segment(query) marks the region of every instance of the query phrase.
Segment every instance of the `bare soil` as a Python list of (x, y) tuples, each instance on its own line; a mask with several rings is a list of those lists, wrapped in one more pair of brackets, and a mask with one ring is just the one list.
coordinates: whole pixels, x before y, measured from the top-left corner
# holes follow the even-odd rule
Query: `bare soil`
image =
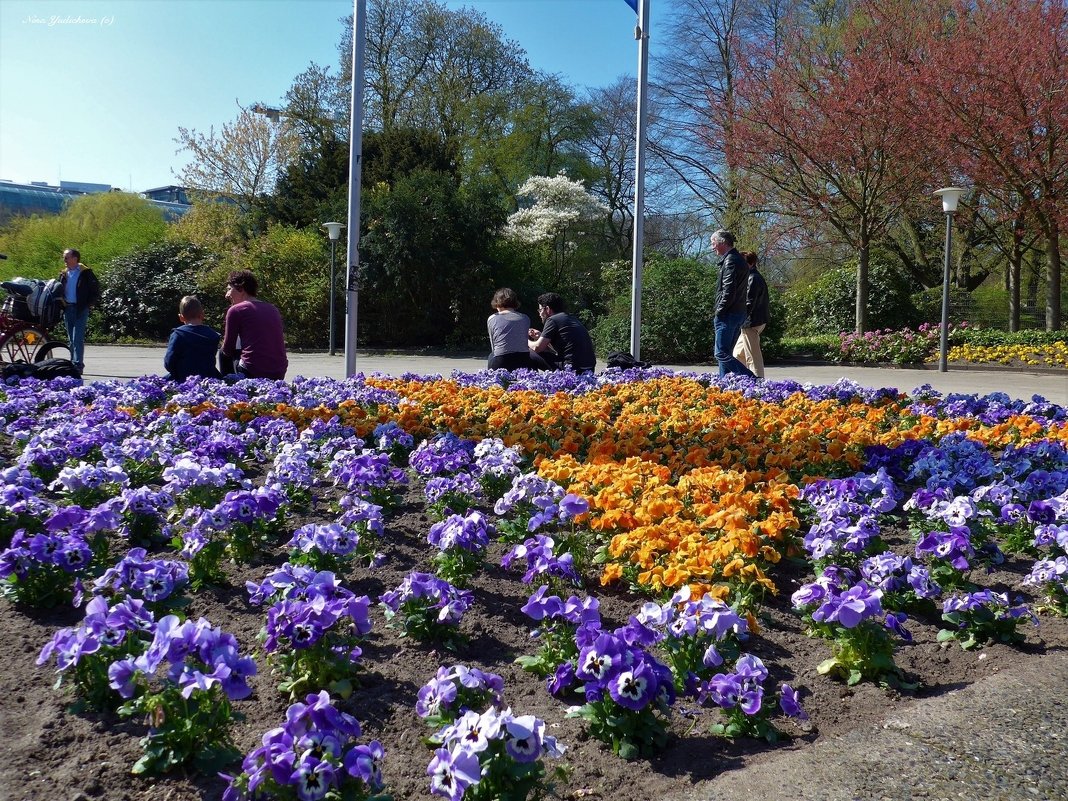
[[(494, 543), (484, 572), (471, 583), (477, 601), (460, 626), (467, 641), (451, 654), (398, 635), (376, 609), (357, 690), (342, 707), (360, 719), (366, 739), (378, 738), (387, 750), (384, 771), (389, 791), (395, 799), (430, 798), (426, 767), (432, 755), (424, 739), (430, 732), (413, 710), (418, 689), (444, 664), (462, 663), (503, 675), (506, 702), (518, 714), (536, 714), (568, 749), (564, 758), (570, 778), (555, 789), (560, 798), (635, 801), (669, 798), (727, 771), (748, 770), (779, 749), (798, 749), (877, 722), (915, 699), (947, 693), (1039, 654), (1068, 647), (1068, 623), (1044, 616), (1040, 628), (1027, 627), (1027, 644), (1016, 648), (996, 644), (975, 652), (937, 644), (938, 621), (909, 621), (915, 642), (899, 647), (897, 661), (919, 688), (906, 694), (867, 684), (852, 688), (816, 673), (816, 666), (829, 655), (827, 643), (807, 637), (800, 620), (789, 610), (790, 593), (812, 577), (785, 563), (775, 577), (781, 592), (767, 601), (761, 614), (762, 631), (748, 645), (772, 669), (775, 679), (800, 687), (810, 722), (777, 721), (787, 737), (775, 745), (747, 740), (728, 741), (706, 733), (719, 716), (715, 709), (694, 709), (681, 698), (672, 722), (672, 742), (664, 754), (654, 759), (625, 763), (599, 742), (585, 737), (581, 721), (564, 717), (566, 704), (551, 698), (540, 681), (513, 664), (515, 657), (532, 652), (528, 621), (520, 611), (531, 589), (498, 565), (507, 546)], [(83, 615), (72, 607), (39, 612), (0, 599), (0, 629), (4, 635), (0, 658), (0, 798), (12, 801), (82, 801), (86, 799), (176, 801), (220, 798), (226, 784), (215, 776), (177, 774), (157, 779), (136, 778), (128, 772), (139, 756), (145, 725), (110, 714), (73, 713), (69, 696), (53, 687), (54, 667), (35, 667), (36, 656), (58, 627), (76, 624)], [(420, 487), (410, 489), (405, 506), (386, 523), (387, 563), (375, 570), (357, 566), (344, 574), (346, 586), (375, 600), (413, 569), (430, 570), (431, 549), (425, 537), (433, 521), (423, 510)], [(235, 634), (245, 651), (254, 651), (266, 611), (248, 604), (245, 580), (258, 581), (286, 559), (282, 546), (256, 566), (227, 566), (229, 585), (191, 595), (188, 616), (203, 617)], [(258, 746), (262, 733), (280, 724), (288, 703), (262, 658), (252, 697), (234, 705), (244, 717), (232, 729), (242, 754)], [(624, 590), (600, 588), (594, 576), (587, 576), (586, 592), (599, 596), (605, 624), (623, 624), (641, 600)], [(1011, 560), (998, 572), (973, 578), (986, 586), (1013, 591), (1027, 568)], [(294, 527), (326, 515), (291, 520)], [(902, 536), (897, 547), (909, 547)]]

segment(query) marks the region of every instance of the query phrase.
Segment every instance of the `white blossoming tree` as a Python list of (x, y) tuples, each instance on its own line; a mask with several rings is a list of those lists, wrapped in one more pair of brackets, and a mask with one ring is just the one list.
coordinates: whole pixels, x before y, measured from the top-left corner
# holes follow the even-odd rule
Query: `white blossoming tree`
[(547, 246), (553, 255), (557, 281), (562, 278), (566, 264), (578, 246), (575, 237), (607, 215), (609, 210), (586, 190), (581, 181), (573, 181), (562, 173), (554, 177), (531, 176), (516, 193), (520, 200), (530, 204), (509, 216), (504, 235), (508, 238), (528, 244)]

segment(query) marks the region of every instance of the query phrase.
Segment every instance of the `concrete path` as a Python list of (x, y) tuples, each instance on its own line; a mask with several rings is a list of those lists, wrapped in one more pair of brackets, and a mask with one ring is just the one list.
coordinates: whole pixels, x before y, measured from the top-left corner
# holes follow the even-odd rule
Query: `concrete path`
[[(1006, 368), (985, 370), (952, 368), (946, 373), (930, 370), (850, 367), (837, 365), (823, 366), (783, 364), (766, 367), (766, 378), (770, 380), (792, 380), (813, 384), (831, 384), (843, 377), (867, 387), (893, 387), (907, 392), (926, 384), (943, 393), (985, 394), (996, 391), (1005, 392), (1014, 398), (1028, 400), (1036, 394), (1061, 405), (1068, 405), (1068, 373), (1051, 371), (1020, 372)], [(87, 345), (85, 354), (86, 380), (126, 379), (163, 372), (162, 362), (164, 351), (162, 347)], [(361, 352), (357, 354), (357, 370), (366, 374), (376, 373), (397, 376), (407, 373), (448, 375), (454, 370), (473, 372), (485, 368), (486, 357), (426, 355)], [(345, 378), (345, 358), (320, 352), (290, 354), (289, 376), (325, 376)], [(705, 365), (687, 366), (663, 365), (678, 371), (716, 373), (716, 367)]]

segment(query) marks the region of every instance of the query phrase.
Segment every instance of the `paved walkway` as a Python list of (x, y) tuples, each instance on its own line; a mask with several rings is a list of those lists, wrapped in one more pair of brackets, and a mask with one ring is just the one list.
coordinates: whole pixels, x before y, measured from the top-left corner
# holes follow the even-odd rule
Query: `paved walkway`
[(680, 796), (660, 801), (843, 801), (883, 799), (963, 799), (967, 801), (1063, 801), (1068, 798), (1068, 702), (1063, 695), (1068, 682), (1068, 654), (1058, 653), (1028, 660), (961, 690), (910, 703), (875, 726), (819, 742), (803, 750), (782, 750), (747, 768), (726, 772)]
[[(1037, 393), (1052, 402), (1068, 406), (1068, 373), (1049, 371), (1024, 372), (995, 368), (984, 370), (951, 368), (947, 373), (930, 370), (851, 367), (838, 365), (823, 366), (785, 364), (766, 366), (766, 378), (770, 380), (793, 380), (813, 384), (831, 384), (843, 377), (867, 387), (891, 387), (908, 392), (927, 383), (942, 393), (986, 394), (997, 391), (1004, 392), (1015, 398), (1028, 400)], [(160, 347), (87, 345), (85, 357), (87, 380), (115, 378), (124, 379), (163, 372), (162, 362), (164, 350)], [(485, 357), (396, 354), (357, 352), (357, 370), (366, 374), (376, 373), (397, 376), (407, 373), (448, 375), (454, 370), (472, 372), (485, 368)], [(325, 376), (345, 378), (345, 359), (341, 354), (333, 357), (320, 353), (290, 353), (289, 376)], [(689, 366), (663, 365), (675, 370), (709, 373), (717, 372), (715, 366)]]
[[(747, 768), (729, 771), (667, 801), (735, 801), (752, 798), (764, 801), (867, 801), (871, 799), (966, 799), (970, 801), (1066, 801), (1068, 795), (1068, 706), (1063, 690), (1068, 686), (1068, 654), (1056, 653), (1040, 657), (1024, 657), (1018, 665), (960, 690), (906, 703), (881, 723), (800, 749), (782, 748)], [(790, 379), (813, 384), (829, 384), (845, 377), (867, 387), (893, 387), (908, 391), (927, 383), (943, 393), (987, 393), (999, 390), (1026, 400), (1035, 394), (1068, 406), (1068, 377), (1064, 373), (953, 369), (948, 372), (826, 366), (775, 365), (767, 368), (767, 379)], [(90, 345), (86, 350), (87, 379), (129, 378), (162, 372), (162, 348)], [(484, 358), (359, 353), (357, 370), (397, 376), (406, 373), (447, 375), (453, 370), (474, 371), (485, 367)], [(321, 354), (291, 354), (290, 375), (344, 377), (344, 357)], [(674, 369), (714, 373), (713, 367), (675, 367)]]

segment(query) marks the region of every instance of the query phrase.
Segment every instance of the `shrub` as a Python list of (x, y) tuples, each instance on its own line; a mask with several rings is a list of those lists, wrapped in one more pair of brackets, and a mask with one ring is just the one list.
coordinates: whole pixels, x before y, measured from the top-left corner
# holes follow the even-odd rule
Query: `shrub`
[(840, 348), (841, 339), (839, 335), (823, 334), (819, 335), (799, 336), (784, 337), (777, 345), (778, 350), (777, 355), (781, 358), (804, 356), (813, 358), (830, 360), (835, 358)]
[[(855, 329), (856, 287), (856, 261), (845, 266), (828, 271), (808, 285), (790, 290), (786, 298), (787, 319), (786, 328), (790, 334), (798, 336), (810, 334), (834, 334)], [(895, 329), (914, 326), (921, 322), (911, 298), (912, 287), (902, 274), (876, 258), (872, 258), (869, 267), (868, 329)]]
[(787, 308), (782, 298), (773, 287), (769, 286), (769, 321), (761, 335), (761, 350), (765, 360), (769, 359), (782, 358), (785, 353), (781, 343), (787, 322)]
[[(269, 228), (267, 232), (250, 243), (246, 261), (259, 280), (261, 297), (278, 307), (284, 321), (286, 342), (289, 347), (322, 347), (328, 342), (329, 290), (329, 256), (327, 238), (316, 230), (277, 225)], [(335, 297), (339, 307), (335, 324), (338, 330), (338, 342), (343, 341), (344, 314), (340, 310), (344, 301), (345, 258), (343, 253), (337, 261), (336, 276), (339, 282)]]
[(869, 331), (864, 334), (846, 333), (841, 336), (840, 349), (835, 359), (844, 362), (867, 363), (919, 364), (926, 361), (939, 347), (941, 326), (930, 326), (924, 323), (917, 330), (905, 329), (898, 331)]
[[(641, 358), (655, 362), (694, 361), (708, 360), (712, 354), (713, 332), (712, 318), (714, 311), (716, 285), (714, 267), (692, 259), (652, 259), (645, 265), (642, 291)], [(608, 314), (592, 332), (599, 352), (603, 355), (617, 350), (630, 351), (630, 289), (628, 285), (612, 302)]]
[(361, 278), (366, 289), (359, 313), (360, 339), (371, 346), (436, 345), (469, 341), (486, 342), (485, 320), (489, 312), (488, 301), (496, 288), (489, 262), (495, 232), (504, 221), (500, 199), (485, 181), (459, 186), (451, 175), (420, 170), (398, 179), (394, 184), (374, 187), (366, 194), (366, 232), (361, 239)]
[[(680, 363), (707, 362), (712, 359), (714, 334), (713, 321), (717, 280), (716, 266), (693, 259), (672, 259), (654, 258), (645, 265), (643, 276), (641, 330), (641, 358), (656, 363)], [(592, 334), (598, 351), (602, 356), (612, 351), (630, 351), (631, 290), (629, 278), (625, 281), (617, 274), (614, 282), (616, 293), (607, 316), (601, 320)], [(770, 321), (761, 338), (764, 356), (776, 356), (778, 340), (784, 327), (785, 309), (771, 287)], [(607, 274), (619, 273), (618, 267)]]
[(102, 300), (96, 312), (99, 325), (94, 325), (92, 332), (98, 336), (104, 331), (114, 338), (130, 338), (162, 341), (167, 339), (171, 330), (180, 323), (177, 318), (179, 300), (186, 294), (198, 294), (206, 308), (206, 321), (216, 326), (221, 325), (222, 296), (210, 297), (198, 287), (197, 276), (217, 261), (214, 256), (194, 245), (177, 243), (153, 245), (116, 259), (111, 263), (102, 280)]
[[(923, 290), (913, 295), (911, 301), (916, 309), (918, 322), (926, 323), (940, 326), (941, 320), (942, 296), (942, 287), (938, 286)], [(951, 285), (949, 297), (949, 321), (951, 325), (966, 322), (974, 319), (974, 304), (971, 295), (965, 290)]]
[(1062, 342), (1068, 342), (1068, 329), (1053, 331), (1045, 331), (1033, 329), (1011, 333), (1006, 331), (986, 328), (970, 327), (956, 329), (950, 328), (950, 343), (954, 345), (971, 345), (977, 347), (995, 347), (1016, 345), (1037, 347)]

